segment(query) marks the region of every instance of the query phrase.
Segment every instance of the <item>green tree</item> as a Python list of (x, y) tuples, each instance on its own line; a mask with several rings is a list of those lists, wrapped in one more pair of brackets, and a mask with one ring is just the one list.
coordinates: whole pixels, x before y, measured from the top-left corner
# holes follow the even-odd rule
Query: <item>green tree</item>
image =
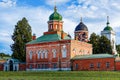
[(104, 36), (101, 36), (99, 40), (99, 53), (107, 53), (112, 54), (112, 47), (109, 39)]
[(89, 43), (91, 43), (93, 47), (93, 54), (97, 54), (106, 53), (112, 54), (112, 48), (110, 43), (110, 39), (109, 41), (105, 36), (101, 36), (100, 38), (100, 36), (95, 34), (96, 33), (92, 33), (90, 37), (90, 39)]
[(1, 58), (6, 57), (10, 57), (10, 55), (2, 52), (1, 51), (0, 56)]
[(21, 61), (25, 61), (26, 59), (26, 46), (25, 46), (27, 42), (31, 41), (32, 39), (31, 31), (32, 33), (31, 28), (31, 27), (28, 22), (26, 18), (24, 17), (24, 18), (21, 19), (23, 20), (18, 21), (16, 26), (15, 24), (15, 28), (12, 36), (12, 40), (15, 42), (11, 45), (11, 48), (13, 52), (12, 57), (15, 58), (19, 59)]
[(99, 35), (97, 35), (94, 33), (92, 33), (90, 37), (90, 39), (89, 43), (91, 43), (93, 48), (93, 54), (98, 54), (99, 52), (99, 37), (100, 39)]
[(116, 46), (117, 52), (120, 56), (120, 44)]

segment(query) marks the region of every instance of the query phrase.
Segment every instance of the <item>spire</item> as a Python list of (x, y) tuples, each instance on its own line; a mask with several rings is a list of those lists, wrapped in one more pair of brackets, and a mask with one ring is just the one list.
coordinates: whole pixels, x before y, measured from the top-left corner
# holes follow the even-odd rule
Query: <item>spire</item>
[(109, 16), (107, 16), (107, 24), (106, 22), (107, 26), (110, 24), (109, 21)]
[(82, 16), (80, 20), (82, 23)]
[(56, 2), (55, 0), (54, 12), (56, 12), (57, 11)]

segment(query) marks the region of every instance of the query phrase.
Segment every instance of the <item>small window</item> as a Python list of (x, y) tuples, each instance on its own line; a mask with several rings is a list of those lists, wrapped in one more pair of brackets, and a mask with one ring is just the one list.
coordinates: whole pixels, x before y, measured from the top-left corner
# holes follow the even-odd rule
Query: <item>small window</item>
[(40, 64), (39, 65), (38, 63), (37, 68), (40, 69)]
[(109, 68), (110, 67), (110, 63), (108, 62), (106, 62), (106, 68)]
[(94, 68), (94, 64), (92, 62), (90, 65), (90, 68)]
[(79, 67), (77, 63), (76, 62), (75, 66), (77, 70), (78, 68)]
[(45, 68), (43, 63), (42, 65), (42, 69), (44, 69)]
[(100, 62), (97, 63), (97, 68), (100, 68)]
[(30, 63), (29, 68), (32, 69), (32, 64), (31, 65)]
[(57, 63), (54, 63), (53, 66), (53, 68), (57, 68)]
[(49, 68), (48, 67), (48, 64), (45, 64), (45, 69)]

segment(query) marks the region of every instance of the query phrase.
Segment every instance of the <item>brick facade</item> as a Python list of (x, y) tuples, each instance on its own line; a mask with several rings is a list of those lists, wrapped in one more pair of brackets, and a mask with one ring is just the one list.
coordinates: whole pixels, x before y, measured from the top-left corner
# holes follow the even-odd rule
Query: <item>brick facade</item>
[[(50, 42), (35, 44), (31, 44), (33, 45), (29, 44), (27, 45), (26, 50), (27, 50), (26, 55), (27, 69), (31, 69), (29, 68), (36, 69), (40, 69), (38, 70), (45, 69), (60, 69), (60, 68), (64, 70), (64, 69), (68, 69), (69, 71), (71, 68), (71, 64), (70, 59), (75, 56), (78, 55), (84, 55), (88, 54), (88, 55), (92, 53), (92, 45), (84, 42), (80, 42), (76, 40), (61, 40), (63, 41)], [(48, 57), (46, 58), (41, 58), (41, 56), (38, 60), (38, 55), (39, 57), (38, 52), (41, 50), (47, 50), (48, 52)], [(63, 58), (62, 55), (62, 50), (63, 46), (65, 46), (67, 51), (66, 57)], [(56, 51), (56, 56), (54, 59), (52, 50), (55, 49)], [(32, 51), (33, 52), (32, 59), (30, 59), (30, 51)], [(76, 53), (74, 53), (75, 51), (73, 50), (76, 50)], [(81, 49), (81, 53), (80, 51)]]
[(95, 59), (85, 59), (73, 60), (72, 62), (73, 66), (73, 70), (78, 71), (85, 70), (89, 71), (88, 70), (92, 71), (90, 70), (100, 71), (104, 71), (109, 70), (110, 71), (115, 70), (115, 58), (98, 58), (100, 59), (97, 58)]

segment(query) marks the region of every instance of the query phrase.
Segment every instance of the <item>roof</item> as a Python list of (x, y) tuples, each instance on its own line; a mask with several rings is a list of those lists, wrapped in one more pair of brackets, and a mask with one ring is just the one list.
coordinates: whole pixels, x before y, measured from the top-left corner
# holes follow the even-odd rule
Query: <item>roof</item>
[(88, 31), (88, 29), (86, 25), (82, 22), (81, 22), (76, 26), (75, 31), (83, 30)]
[(49, 20), (57, 20), (61, 21), (62, 19), (62, 17), (57, 11), (56, 5), (54, 8), (54, 12), (50, 15)]
[(113, 30), (112, 27), (108, 26), (107, 25), (104, 29), (104, 31), (109, 30), (107, 31), (112, 31)]
[(107, 53), (103, 54), (99, 54), (87, 55), (82, 55), (84, 56), (79, 55), (72, 58), (73, 60), (76, 59), (74, 60), (79, 59), (88, 59), (101, 58), (114, 58), (114, 55), (106, 54)]
[[(39, 37), (35, 40), (29, 42), (26, 44), (33, 44), (46, 42), (57, 41), (62, 40), (60, 35), (56, 34), (47, 34), (45, 35), (44, 35), (40, 37)], [(70, 39), (70, 37), (66, 36), (65, 36), (64, 40)]]

